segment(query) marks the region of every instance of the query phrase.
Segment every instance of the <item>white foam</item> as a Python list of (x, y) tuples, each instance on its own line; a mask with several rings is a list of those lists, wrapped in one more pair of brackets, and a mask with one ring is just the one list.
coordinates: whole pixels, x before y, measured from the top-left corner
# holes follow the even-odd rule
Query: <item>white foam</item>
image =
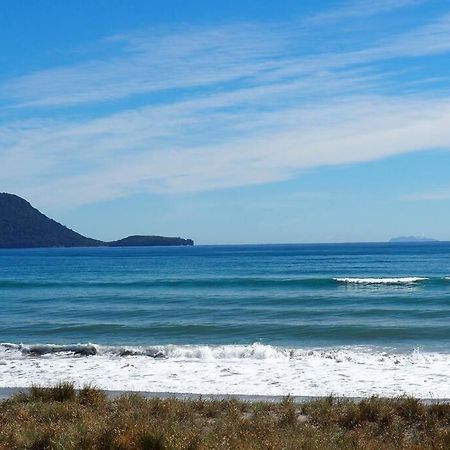
[[(22, 350), (25, 346), (0, 347), (0, 387), (24, 387), (36, 383), (50, 385), (62, 380), (74, 380), (80, 386), (86, 383), (92, 383), (101, 388), (113, 390), (128, 390), (185, 393), (266, 395), (304, 395), (319, 396), (323, 395), (364, 396), (372, 395), (391, 396), (406, 394), (424, 398), (450, 398), (450, 354), (414, 351), (409, 353), (388, 352), (358, 347), (350, 347), (331, 349), (288, 349), (259, 344), (245, 346), (153, 346), (164, 354), (164, 358), (146, 356), (147, 347), (106, 347), (96, 346), (96, 355), (87, 356), (69, 351), (48, 352), (39, 356)], [(125, 357), (120, 354), (133, 354)]]
[(428, 280), (428, 278), (422, 277), (400, 277), (396, 278), (392, 277), (386, 277), (384, 278), (334, 278), (335, 281), (344, 283), (367, 284), (409, 284), (418, 282)]
[(0, 347), (2, 347), (4, 352), (18, 352), (25, 356), (42, 356), (56, 354), (63, 356), (89, 356), (98, 355), (121, 356), (144, 356), (156, 358), (197, 359), (208, 360), (223, 359), (232, 360), (249, 358), (258, 359), (283, 359), (293, 357), (293, 352), (288, 349), (259, 344), (247, 345), (173, 345), (139, 346), (107, 346), (91, 344), (73, 344), (65, 345), (43, 344), (20, 344), (2, 343)]

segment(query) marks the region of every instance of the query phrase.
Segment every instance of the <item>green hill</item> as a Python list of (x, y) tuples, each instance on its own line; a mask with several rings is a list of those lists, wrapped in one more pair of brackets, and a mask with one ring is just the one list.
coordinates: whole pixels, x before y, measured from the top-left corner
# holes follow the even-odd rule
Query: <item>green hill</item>
[(13, 194), (0, 193), (0, 248), (23, 248), (46, 247), (77, 247), (98, 246), (102, 244), (101, 242), (85, 237), (49, 218), (36, 209), (27, 201)]
[(123, 246), (146, 246), (193, 245), (193, 241), (189, 239), (176, 238), (157, 236), (133, 236), (112, 242), (104, 242), (86, 237), (74, 231), (47, 217), (21, 197), (7, 193), (0, 193), (0, 248), (35, 248), (58, 247), (87, 247), (110, 246), (118, 247)]
[(170, 246), (189, 245), (193, 245), (193, 241), (189, 239), (183, 239), (179, 237), (150, 236), (142, 236), (137, 235), (133, 236), (130, 236), (126, 238), (108, 243), (108, 245), (113, 247), (132, 246)]

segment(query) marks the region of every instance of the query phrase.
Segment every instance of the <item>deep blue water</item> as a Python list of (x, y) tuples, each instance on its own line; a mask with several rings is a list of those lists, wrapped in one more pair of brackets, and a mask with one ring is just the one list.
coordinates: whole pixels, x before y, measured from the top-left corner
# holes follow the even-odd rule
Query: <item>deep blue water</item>
[[(450, 350), (450, 279), (450, 243), (428, 243), (424, 244), (368, 244), (213, 246), (184, 247), (0, 250), (0, 342), (25, 343), (84, 343), (141, 345), (164, 344), (250, 344), (256, 342), (294, 347), (360, 345)], [(370, 283), (337, 282), (335, 278), (371, 278)], [(387, 280), (373, 285), (374, 278), (396, 278), (392, 284)], [(420, 277), (426, 280), (407, 281), (403, 277)]]

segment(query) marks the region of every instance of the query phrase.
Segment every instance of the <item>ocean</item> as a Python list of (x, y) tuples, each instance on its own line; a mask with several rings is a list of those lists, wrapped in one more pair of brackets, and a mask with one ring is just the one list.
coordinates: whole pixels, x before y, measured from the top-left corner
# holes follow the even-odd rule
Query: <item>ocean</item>
[(41, 249), (0, 250), (0, 387), (22, 387), (37, 383), (49, 385), (62, 380), (73, 380), (79, 385), (90, 383), (105, 389), (186, 393), (257, 395), (301, 395), (392, 396), (409, 394), (424, 398), (450, 398), (450, 243), (410, 244), (231, 245), (227, 246)]

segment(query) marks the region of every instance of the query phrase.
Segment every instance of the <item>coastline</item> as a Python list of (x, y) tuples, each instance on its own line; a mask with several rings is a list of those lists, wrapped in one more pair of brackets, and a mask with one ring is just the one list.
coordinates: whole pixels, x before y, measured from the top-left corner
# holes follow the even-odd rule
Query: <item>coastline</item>
[[(285, 396), (317, 398), (329, 396), (352, 398), (367, 398), (373, 395), (385, 398), (391, 398), (406, 395), (417, 398), (450, 398), (449, 374), (447, 370), (450, 359), (448, 354), (415, 351), (403, 354), (397, 352), (391, 353), (360, 348), (298, 349), (280, 348), (258, 344), (247, 346), (163, 346), (152, 348), (140, 348), (141, 354), (127, 356), (130, 351), (136, 352), (139, 348), (116, 348), (96, 346), (96, 355), (73, 354), (74, 350), (86, 352), (93, 349), (93, 345), (59, 348), (50, 346), (40, 346), (21, 348), (7, 344), (0, 353), (0, 385), (5, 388), (25, 387), (37, 382), (44, 386), (50, 386), (62, 380), (76, 381), (77, 387), (93, 384), (98, 388), (107, 391), (119, 391), (199, 394), (218, 396), (231, 395), (239, 397), (243, 394), (255, 398), (269, 397), (278, 398)], [(40, 356), (33, 353), (33, 349), (45, 352)]]
[[(146, 399), (170, 399), (190, 401), (203, 400), (209, 401), (236, 400), (241, 402), (254, 403), (281, 403), (288, 397), (294, 404), (301, 404), (311, 402), (318, 401), (332, 397), (337, 400), (348, 401), (356, 403), (374, 397), (383, 400), (392, 400), (396, 398), (409, 398), (410, 396), (385, 397), (376, 395), (363, 397), (357, 396), (305, 396), (292, 395), (285, 396), (279, 395), (257, 395), (235, 394), (209, 394), (169, 392), (145, 391), (121, 390), (111, 390), (99, 389), (107, 398), (112, 400), (125, 395), (138, 395)], [(31, 387), (0, 387), (0, 402), (19, 394), (25, 394), (30, 391)], [(416, 400), (425, 405), (445, 403), (450, 403), (450, 398), (433, 398), (417, 398)]]
[[(150, 399), (158, 398), (163, 399), (192, 400), (196, 400), (200, 399), (216, 401), (233, 399), (246, 402), (260, 402), (275, 403), (280, 402), (287, 396), (233, 394), (210, 394), (188, 393), (168, 392), (146, 391), (120, 390), (110, 390), (100, 389), (108, 398), (113, 399), (125, 395), (136, 394), (145, 398)], [(0, 387), (0, 401), (7, 399), (15, 395), (28, 392), (31, 387)], [(327, 397), (319, 396), (288, 396), (296, 403), (302, 403), (310, 401), (319, 400)], [(357, 401), (363, 399), (360, 397), (348, 397), (349, 400)]]

